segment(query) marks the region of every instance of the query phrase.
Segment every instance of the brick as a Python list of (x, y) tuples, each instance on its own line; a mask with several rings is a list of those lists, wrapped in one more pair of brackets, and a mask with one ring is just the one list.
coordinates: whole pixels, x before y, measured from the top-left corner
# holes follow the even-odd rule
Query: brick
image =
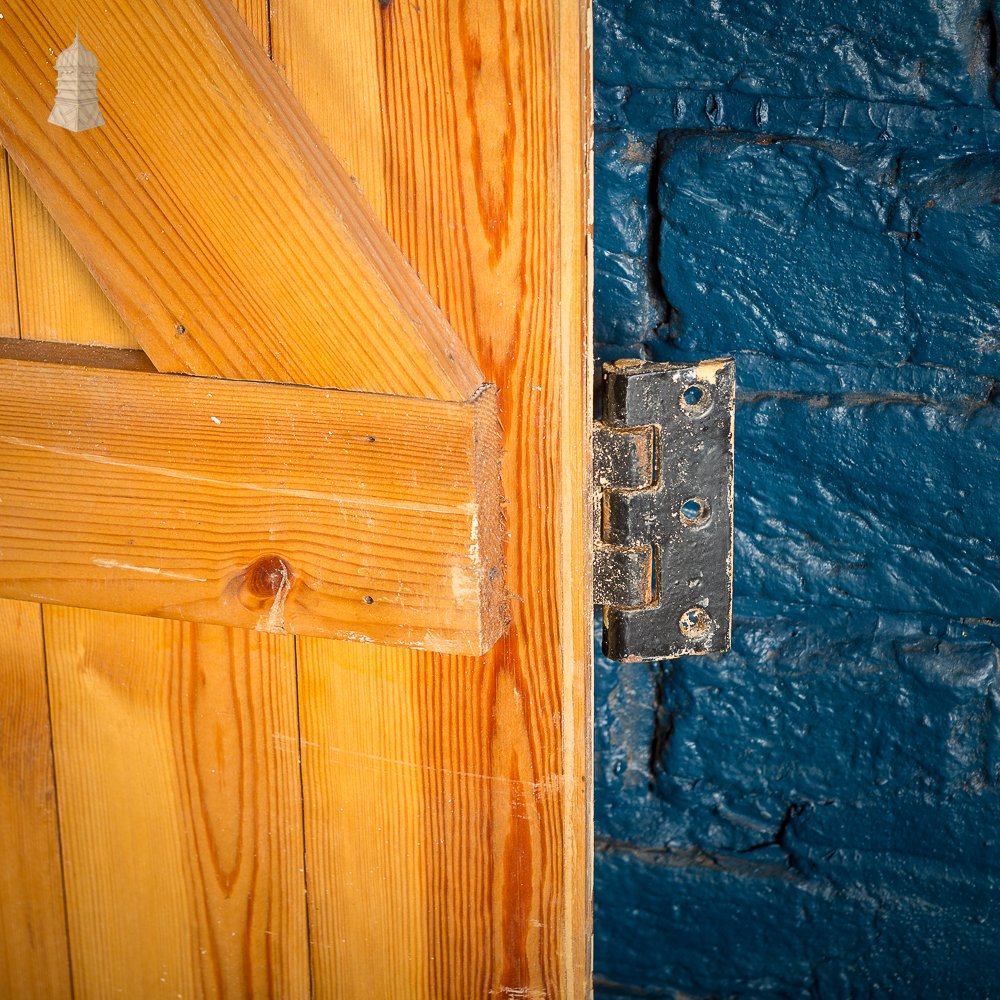
[(598, 853), (595, 874), (597, 940), (595, 954), (600, 980), (618, 983), (618, 991), (597, 991), (596, 996), (778, 998), (818, 997), (824, 1000), (853, 1000), (889, 996), (952, 1000), (957, 997), (996, 998), (1000, 961), (995, 942), (1000, 926), (994, 899), (1000, 883), (967, 869), (948, 874), (917, 868), (900, 877), (843, 886), (787, 871), (775, 874), (762, 866), (756, 874), (739, 874), (707, 857), (687, 865), (679, 859), (614, 850)]
[(650, 288), (650, 265), (646, 257), (621, 253), (615, 254), (596, 246), (594, 256), (595, 271), (594, 280), (594, 298), (595, 306), (594, 335), (596, 343), (622, 345), (640, 342), (649, 330), (656, 327), (663, 315), (663, 309), (657, 302)]
[(926, 170), (930, 152), (910, 162), (901, 151), (844, 149), (830, 143), (781, 141), (766, 145), (715, 135), (681, 138), (674, 143), (659, 178), (661, 237), (659, 258), (666, 296), (678, 313), (671, 341), (680, 352), (719, 354), (739, 349), (775, 358), (823, 364), (859, 363), (887, 367), (916, 363), (949, 367), (965, 373), (997, 374), (1000, 342), (1000, 301), (993, 292), (1000, 256), (997, 158), (961, 157)]
[(595, 244), (606, 251), (648, 258), (649, 192), (649, 172), (654, 154), (653, 145), (623, 130), (602, 129), (595, 137)]
[(990, 804), (1000, 792), (1000, 626), (944, 619), (879, 615), (866, 611), (781, 608), (764, 603), (748, 618), (745, 600), (734, 622), (734, 651), (722, 658), (688, 658), (656, 666), (619, 665), (597, 658), (596, 825), (597, 836), (645, 846), (692, 848), (731, 855), (749, 851), (757, 861), (784, 865), (793, 853), (815, 864), (834, 846), (869, 853), (911, 853), (1000, 873)]
[(787, 603), (868, 608), (970, 618), (996, 616), (1000, 605), (1000, 495), (994, 487), (1000, 408), (984, 401), (954, 407), (927, 401), (875, 397), (762, 398), (739, 406), (737, 418), (735, 589), (738, 594)]
[(994, 90), (990, 48), (989, 0), (890, 0), (874, 5), (851, 0), (827, 0), (822, 4), (801, 0), (781, 0), (772, 3), (639, 0), (606, 0), (595, 5), (595, 72), (598, 82), (639, 90), (686, 83), (775, 95), (840, 94), (863, 100), (889, 100), (909, 104), (991, 104)]

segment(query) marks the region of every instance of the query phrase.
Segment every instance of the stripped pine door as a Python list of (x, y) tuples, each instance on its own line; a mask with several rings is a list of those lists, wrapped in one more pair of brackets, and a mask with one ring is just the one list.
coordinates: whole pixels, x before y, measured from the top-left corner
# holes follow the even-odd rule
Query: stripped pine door
[[(392, 1), (261, 0), (238, 5), (330, 146), (337, 152), (487, 376), (500, 389), (512, 627), (488, 656), (471, 658), (173, 623), (74, 609), (0, 603), (4, 682), (0, 801), (15, 823), (20, 868), (9, 868), (0, 913), (5, 928), (31, 919), (32, 933), (1, 953), (0, 983), (11, 997), (307, 996), (353, 998), (581, 997), (589, 993), (591, 625), (585, 512), (590, 406), (587, 243), (589, 90), (586, 8), (553, 0)], [(0, 169), (0, 334), (137, 347), (15, 169)], [(126, 7), (109, 6), (128, 28)]]

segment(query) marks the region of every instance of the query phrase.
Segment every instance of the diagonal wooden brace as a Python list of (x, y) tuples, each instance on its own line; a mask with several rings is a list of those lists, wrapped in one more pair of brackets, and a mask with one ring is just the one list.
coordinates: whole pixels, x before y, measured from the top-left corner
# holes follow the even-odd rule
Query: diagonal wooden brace
[[(468, 399), (484, 380), (476, 363), (335, 156), (330, 152), (230, 0), (77, 0), (36, 0), (5, 6), (0, 26), (0, 141), (96, 278), (158, 370), (297, 383), (455, 400)], [(71, 41), (77, 18), (86, 43), (100, 58), (99, 90), (105, 125), (76, 135), (47, 122), (55, 95), (54, 55)]]

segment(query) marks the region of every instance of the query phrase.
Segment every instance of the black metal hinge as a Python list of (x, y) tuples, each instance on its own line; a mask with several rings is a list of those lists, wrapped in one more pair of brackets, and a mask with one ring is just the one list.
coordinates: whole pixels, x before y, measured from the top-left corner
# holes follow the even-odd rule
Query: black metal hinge
[(636, 661), (727, 651), (731, 639), (735, 365), (731, 358), (691, 364), (662, 364), (624, 360), (604, 367), (604, 416), (594, 429), (594, 601), (604, 605), (604, 653), (613, 660)]

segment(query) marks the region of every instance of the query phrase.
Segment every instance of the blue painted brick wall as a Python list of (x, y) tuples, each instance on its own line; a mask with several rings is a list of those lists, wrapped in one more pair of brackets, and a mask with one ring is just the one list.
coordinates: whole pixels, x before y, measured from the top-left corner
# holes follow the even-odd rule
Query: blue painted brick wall
[(595, 9), (596, 139), (596, 329), (600, 358), (691, 359), (733, 353), (739, 362), (734, 650), (724, 657), (625, 667), (597, 658), (596, 985), (599, 998), (1000, 998), (1000, 136), (996, 11), (991, 0), (670, 0), (599, 0)]

